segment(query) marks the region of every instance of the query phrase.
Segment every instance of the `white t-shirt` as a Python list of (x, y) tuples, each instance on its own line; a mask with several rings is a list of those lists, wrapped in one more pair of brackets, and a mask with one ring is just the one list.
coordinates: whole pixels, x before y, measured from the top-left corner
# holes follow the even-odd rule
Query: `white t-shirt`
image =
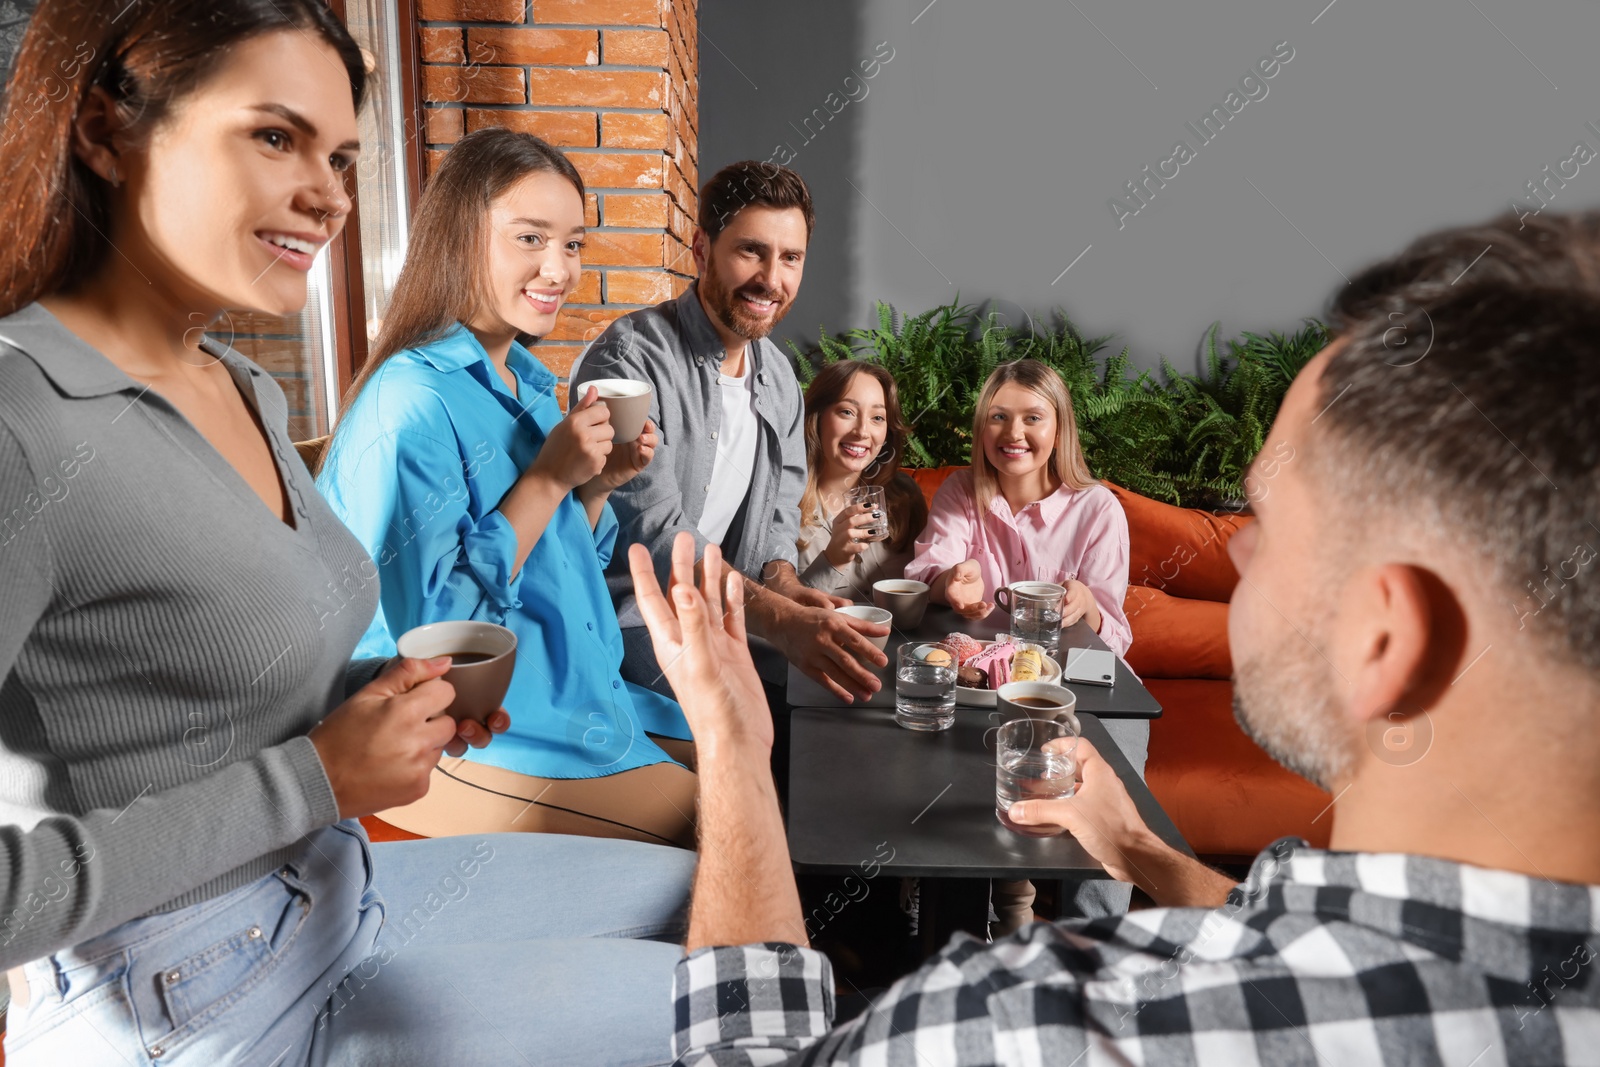
[(745, 355), (745, 375), (737, 378), (718, 373), (721, 398), (721, 427), (716, 433), (716, 453), (704, 508), (698, 524), (701, 534), (713, 543), (721, 545), (751, 486), (758, 445), (758, 420), (755, 408), (754, 381), (747, 347)]

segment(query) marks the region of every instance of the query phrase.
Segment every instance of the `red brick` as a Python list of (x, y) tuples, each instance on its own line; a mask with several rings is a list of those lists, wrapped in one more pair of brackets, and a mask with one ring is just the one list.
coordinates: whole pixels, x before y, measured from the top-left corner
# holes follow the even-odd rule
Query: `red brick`
[(599, 61), (599, 32), (592, 30), (541, 29), (531, 28), (486, 28), (472, 27), (467, 32), (469, 50), (474, 62), (519, 65), (596, 65)]
[(426, 153), (425, 160), (425, 179), (430, 178), (437, 170), (445, 155), (447, 150), (429, 148)]
[(585, 226), (593, 228), (600, 226), (599, 205), (599, 195), (594, 193), (585, 193)]
[(523, 70), (518, 68), (478, 66), (474, 67), (423, 66), (423, 87), (425, 100), (432, 102), (521, 104), (527, 101)]
[(596, 266), (658, 266), (662, 264), (663, 235), (659, 233), (645, 233), (601, 231), (588, 233), (584, 255), (584, 263)]
[(579, 171), (587, 186), (593, 188), (641, 189), (661, 189), (663, 180), (663, 157), (658, 154), (613, 154), (577, 152), (569, 155), (571, 161)]
[(530, 99), (534, 104), (549, 106), (618, 107), (662, 109), (667, 105), (667, 80), (663, 73), (644, 71), (629, 71), (542, 69), (529, 70)]
[(663, 264), (668, 270), (689, 273), (695, 273), (697, 267), (691, 247), (674, 237), (665, 237)]
[(531, 349), (531, 353), (539, 359), (544, 366), (562, 380), (561, 389), (565, 389), (564, 382), (570, 371), (572, 364), (582, 350), (581, 346), (549, 344), (540, 342)]
[(606, 274), (606, 296), (608, 304), (628, 304), (653, 305), (672, 298), (672, 275), (662, 271), (609, 270)]
[(524, 7), (522, 0), (419, 0), (417, 16), (421, 21), (474, 21), (514, 23), (523, 21)]
[(425, 117), (425, 126), (424, 141), (428, 144), (452, 144), (463, 136), (463, 111), (457, 108), (427, 108), (424, 113)]
[(670, 141), (667, 117), (663, 112), (648, 113), (604, 113), (601, 117), (601, 143), (607, 147), (647, 149), (666, 149)]
[(660, 26), (662, 22), (661, 0), (533, 0), (533, 21), (541, 23), (563, 23), (581, 25), (637, 25)]
[(594, 270), (585, 270), (581, 273), (578, 285), (567, 299), (570, 304), (599, 304), (601, 300), (601, 272)]
[(422, 27), (419, 31), (419, 40), (421, 61), (427, 63), (465, 63), (462, 29), (451, 27)]
[(597, 338), (612, 321), (626, 313), (624, 309), (588, 308), (566, 305), (559, 313), (556, 327), (547, 335), (547, 339), (557, 341), (578, 341), (589, 342)]
[(497, 126), (533, 134), (553, 144), (568, 147), (594, 147), (596, 143), (596, 118), (592, 112), (568, 111), (489, 110), (473, 108), (467, 111), (466, 123), (468, 131)]
[(669, 50), (669, 41), (667, 32), (656, 30), (626, 30), (606, 29), (603, 34), (603, 59), (606, 64), (645, 66), (666, 68)]
[(694, 278), (687, 276), (674, 274), (673, 277), (673, 293), (675, 298), (681, 296), (689, 288)]
[(669, 198), (661, 193), (636, 195), (628, 194), (608, 194), (604, 201), (605, 224), (609, 227), (637, 227), (663, 229), (668, 225), (670, 203)]

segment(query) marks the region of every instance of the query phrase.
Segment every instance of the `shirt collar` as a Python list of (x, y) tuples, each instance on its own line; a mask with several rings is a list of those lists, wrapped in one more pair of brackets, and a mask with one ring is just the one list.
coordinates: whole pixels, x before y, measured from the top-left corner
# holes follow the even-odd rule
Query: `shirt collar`
[[(1079, 492), (1064, 485), (1042, 500), (1023, 506), (1023, 511), (1033, 507), (1038, 511), (1043, 524), (1048, 527), (1056, 525), (1072, 498)], [(997, 487), (989, 506), (990, 513), (1013, 522), (1017, 516)]]
[[(688, 354), (702, 367), (708, 362), (712, 369), (720, 372), (721, 363), (726, 356), (725, 346), (700, 301), (697, 279), (677, 298), (678, 316), (684, 338), (688, 343)], [(765, 382), (761, 374), (764, 364), (763, 344), (759, 339), (746, 342), (747, 377), (753, 373), (758, 381)]]
[[(97, 397), (126, 390), (143, 391), (148, 387), (126, 374), (102, 353), (82, 340), (41, 304), (34, 303), (0, 320), (0, 341), (9, 341), (34, 362), (61, 393), (77, 398)], [(242, 389), (254, 377), (264, 373), (216, 338), (207, 336), (201, 341), (201, 349), (222, 361)], [(250, 390), (260, 412), (259, 395), (251, 384)], [(272, 413), (262, 411), (264, 419)]]
[[(492, 370), (487, 353), (474, 334), (462, 324), (456, 323), (439, 339), (415, 350), (421, 358), (442, 372), (448, 373), (468, 368), (481, 363), (486, 373)], [(556, 377), (519, 342), (513, 340), (507, 356), (507, 367), (521, 380), (535, 389), (547, 390), (553, 387)]]

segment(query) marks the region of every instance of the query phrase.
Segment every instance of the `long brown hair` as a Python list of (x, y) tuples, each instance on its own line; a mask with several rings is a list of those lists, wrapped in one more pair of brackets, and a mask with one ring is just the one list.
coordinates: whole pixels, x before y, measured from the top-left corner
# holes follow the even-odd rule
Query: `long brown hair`
[(807, 482), (800, 506), (803, 525), (820, 523), (818, 476), (822, 464), (820, 426), (821, 416), (842, 399), (855, 375), (864, 373), (879, 382), (885, 398), (887, 432), (885, 443), (871, 465), (861, 475), (858, 484), (884, 486), (889, 514), (889, 546), (896, 552), (904, 551), (921, 532), (927, 516), (926, 503), (919, 488), (907, 478), (897, 478), (909, 426), (904, 421), (895, 380), (884, 367), (858, 360), (842, 360), (824, 365), (805, 392), (804, 434), (808, 464)]
[(130, 0), (126, 6), (86, 0), (43, 0), (31, 18), (5, 88), (0, 128), (0, 296), (0, 315), (7, 315), (49, 294), (76, 288), (97, 270), (109, 251), (110, 209), (106, 183), (73, 152), (73, 125), (92, 88), (100, 87), (113, 99), (122, 136), (132, 145), (142, 145), (182, 98), (197, 89), (226, 59), (232, 46), (269, 32), (291, 30), (316, 34), (334, 48), (348, 73), (354, 104), (359, 109), (365, 94), (366, 73), (359, 47), (322, 0)]
[(998, 491), (998, 479), (981, 442), (989, 407), (1000, 388), (1007, 384), (1016, 384), (1033, 392), (1052, 405), (1056, 419), (1056, 443), (1049, 461), (1053, 472), (1062, 485), (1077, 491), (1099, 483), (1090, 473), (1082, 451), (1070, 394), (1059, 374), (1049, 365), (1035, 359), (1021, 359), (1000, 364), (987, 379), (976, 406), (972, 442), (973, 487), (979, 516), (987, 515), (989, 505)]
[(564, 154), (534, 135), (491, 126), (467, 135), (452, 147), (430, 180), (415, 210), (406, 258), (372, 353), (344, 396), (342, 410), (347, 410), (364, 386), (386, 360), (398, 352), (432, 343), (447, 334), (457, 323), (470, 321), (479, 313), (483, 293), (487, 290), (488, 215), (495, 199), (528, 174), (551, 171), (569, 180), (583, 200), (586, 191), (581, 176)]

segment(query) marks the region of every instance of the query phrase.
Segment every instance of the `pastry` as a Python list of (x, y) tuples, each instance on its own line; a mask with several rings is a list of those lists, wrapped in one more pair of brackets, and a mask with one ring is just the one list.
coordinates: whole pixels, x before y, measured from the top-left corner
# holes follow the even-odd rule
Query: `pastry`
[(985, 648), (970, 660), (967, 665), (981, 669), (985, 672), (988, 683), (984, 688), (996, 689), (1010, 681), (1012, 657), (1016, 651), (1016, 645), (1008, 641), (999, 641)]
[(942, 667), (951, 665), (953, 661), (951, 651), (941, 647), (935, 647), (924, 651), (920, 655), (921, 660), (930, 665)]
[(949, 634), (939, 643), (956, 657), (957, 665), (964, 665), (975, 656), (983, 651), (983, 645), (968, 635), (958, 632), (954, 632)]
[(1021, 649), (1016, 653), (1010, 665), (1011, 681), (1038, 681), (1042, 670), (1042, 657), (1040, 652), (1033, 648)]
[(961, 667), (958, 671), (958, 684), (963, 687), (971, 689), (986, 689), (990, 688), (988, 673), (981, 668), (969, 664)]

